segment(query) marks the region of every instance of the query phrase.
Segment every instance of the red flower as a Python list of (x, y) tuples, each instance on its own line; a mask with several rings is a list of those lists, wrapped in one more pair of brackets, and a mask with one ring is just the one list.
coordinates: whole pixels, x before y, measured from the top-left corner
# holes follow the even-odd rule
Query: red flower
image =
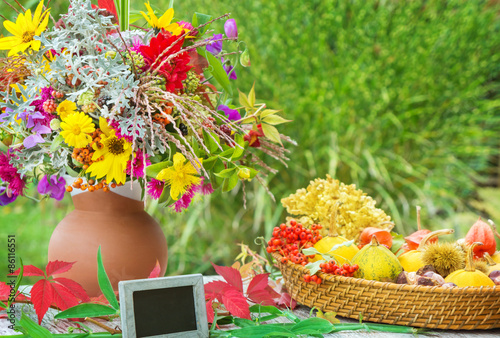
[(252, 129), (248, 134), (244, 136), (244, 140), (248, 142), (249, 142), (249, 146), (254, 147), (260, 147), (260, 144), (259, 137), (263, 137), (264, 135), (261, 125), (260, 123), (258, 126), (257, 124), (257, 131)]
[(192, 67), (187, 65), (190, 61), (189, 52), (184, 52), (179, 54), (167, 62), (162, 62), (171, 55), (180, 51), (184, 42), (184, 38), (180, 39), (178, 35), (171, 35), (167, 32), (162, 32), (156, 37), (152, 38), (148, 46), (141, 46), (139, 50), (146, 62), (146, 69), (154, 70), (160, 65), (159, 73), (165, 77), (166, 81), (166, 90), (170, 92), (174, 92), (178, 89), (182, 89), (183, 87), (182, 81), (187, 78), (187, 73)]

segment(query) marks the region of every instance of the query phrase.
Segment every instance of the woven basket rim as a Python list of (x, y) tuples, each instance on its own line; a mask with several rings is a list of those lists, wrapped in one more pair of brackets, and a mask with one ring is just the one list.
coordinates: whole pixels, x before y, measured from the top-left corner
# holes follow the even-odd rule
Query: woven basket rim
[[(377, 289), (385, 289), (401, 291), (431, 293), (438, 293), (442, 294), (444, 293), (459, 294), (470, 293), (475, 294), (498, 293), (500, 297), (500, 286), (496, 285), (495, 286), (465, 287), (457, 287), (447, 288), (439, 286), (430, 286), (418, 285), (400, 284), (388, 282), (383, 282), (352, 277), (339, 276), (325, 273), (319, 271), (318, 273), (321, 278), (328, 281), (333, 282), (337, 280), (344, 283)], [(290, 262), (284, 263), (278, 263), (281, 265), (291, 265), (291, 268), (299, 271), (303, 274), (308, 274), (310, 270), (301, 265)], [(283, 256), (276, 252), (272, 252), (272, 256), (279, 262)]]

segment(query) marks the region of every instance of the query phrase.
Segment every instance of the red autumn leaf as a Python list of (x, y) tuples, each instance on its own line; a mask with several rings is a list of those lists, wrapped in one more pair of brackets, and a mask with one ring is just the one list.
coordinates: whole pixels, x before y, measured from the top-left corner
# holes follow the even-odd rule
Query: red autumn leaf
[(109, 305), (109, 302), (104, 295), (105, 294), (102, 294), (96, 297), (91, 297), (90, 300), (91, 303), (106, 305)]
[[(4, 301), (8, 301), (10, 294), (11, 287), (4, 282), (0, 282), (0, 299)], [(16, 292), (15, 299), (16, 301), (20, 301), (29, 300), (29, 297), (27, 297), (19, 291)], [(0, 307), (0, 311), (4, 308)]]
[(61, 284), (57, 283), (51, 283), (52, 289), (53, 287), (52, 294), (53, 301), (59, 309), (64, 310), (74, 306), (78, 305), (78, 300), (75, 295), (72, 294), (66, 287)]
[(44, 316), (52, 302), (53, 298), (52, 291), (53, 293), (53, 288), (50, 282), (45, 279), (41, 279), (32, 286), (31, 293), (31, 297), (34, 307), (36, 314), (37, 312), (38, 319), (40, 324)]
[[(23, 276), (45, 276), (44, 272), (40, 269), (32, 265), (27, 265), (23, 267)], [(20, 268), (10, 275), (15, 275), (15, 276), (19, 275), (20, 271)]]
[(213, 263), (212, 264), (213, 266), (217, 274), (218, 274), (224, 278), (227, 282), (233, 286), (241, 293), (243, 292), (243, 285), (242, 278), (240, 273), (237, 269), (230, 267), (222, 266), (218, 266)]
[(269, 274), (265, 274), (259, 274), (254, 277), (253, 277), (248, 286), (247, 292), (249, 296), (254, 292), (264, 290), (268, 285), (268, 278)]
[(242, 293), (237, 290), (233, 288), (227, 288), (222, 291), (222, 301), (227, 310), (234, 316), (247, 319), (251, 319), (250, 316), (249, 305), (246, 299)]
[(215, 315), (214, 312), (212, 305), (213, 304), (213, 300), (211, 298), (210, 300), (206, 302), (206, 307), (207, 317), (208, 323), (213, 323)]
[(292, 310), (297, 306), (297, 302), (293, 299), (292, 298), (287, 292), (282, 292), (280, 299), (275, 303), (279, 306), (283, 306), (288, 308)]
[(254, 303), (262, 305), (272, 305), (276, 304), (274, 299), (269, 292), (270, 291), (263, 289), (265, 290), (258, 290), (254, 291), (251, 295), (249, 294), (248, 296)]
[(191, 49), (189, 52), (190, 61), (188, 65), (193, 66), (196, 73), (199, 74), (203, 74), (203, 70), (209, 66), (207, 59), (199, 54), (198, 53), (196, 49)]
[(90, 299), (85, 290), (80, 284), (72, 280), (67, 278), (60, 277), (58, 278), (53, 279), (53, 281), (59, 283), (65, 287), (75, 296), (84, 302), (90, 302)]
[(281, 294), (275, 291), (272, 287), (268, 285), (266, 288), (266, 289), (269, 293), (273, 299), (278, 298), (280, 298)]
[(158, 261), (158, 259), (154, 268), (151, 272), (148, 278), (158, 278), (160, 274), (160, 265)]
[(213, 296), (210, 298), (216, 298), (218, 294), (220, 294), (224, 288), (229, 287), (231, 287), (231, 285), (223, 281), (213, 281), (204, 285), (205, 293), (206, 295), (210, 295)]
[(65, 262), (57, 260), (56, 261), (52, 261), (47, 264), (46, 268), (46, 272), (47, 276), (51, 276), (55, 274), (60, 274), (65, 272), (71, 269), (71, 267), (77, 262)]

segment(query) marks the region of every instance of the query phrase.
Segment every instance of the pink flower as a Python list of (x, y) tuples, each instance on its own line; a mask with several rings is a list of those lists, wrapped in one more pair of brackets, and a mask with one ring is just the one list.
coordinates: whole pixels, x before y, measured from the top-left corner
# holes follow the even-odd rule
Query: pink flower
[(153, 179), (151, 181), (147, 183), (147, 191), (150, 196), (155, 200), (159, 199), (163, 191), (164, 187), (164, 182), (159, 180)]
[[(148, 158), (148, 154), (144, 154), (140, 151), (136, 152), (133, 160), (132, 161), (128, 161), (127, 164), (126, 172), (129, 176), (134, 177), (143, 177), (145, 173), (144, 168), (145, 170), (145, 165), (150, 165), (151, 163)], [(131, 169), (131, 162), (133, 166), (133, 172)]]
[(119, 122), (114, 120), (109, 120), (108, 122), (112, 129), (113, 128), (115, 131), (115, 133), (118, 138), (122, 138), (131, 143), (133, 142), (133, 136), (127, 134), (123, 134), (122, 131), (119, 126)]
[(191, 203), (195, 193), (200, 193), (206, 195), (213, 193), (213, 189), (210, 183), (204, 184), (204, 178), (202, 177), (200, 183), (192, 186), (171, 206), (175, 211), (179, 213), (188, 208)]
[(9, 184), (7, 188), (15, 195), (23, 195), (23, 191), (26, 185), (25, 181), (22, 179), (20, 174), (18, 173), (16, 168), (10, 163), (10, 159), (15, 156), (9, 152), (6, 154), (0, 151), (0, 179), (5, 182)]

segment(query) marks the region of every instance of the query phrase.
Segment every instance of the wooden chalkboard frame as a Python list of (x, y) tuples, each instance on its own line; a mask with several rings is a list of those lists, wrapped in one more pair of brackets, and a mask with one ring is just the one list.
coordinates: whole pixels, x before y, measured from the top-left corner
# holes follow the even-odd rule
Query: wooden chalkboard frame
[(183, 288), (187, 286), (192, 286), (193, 293), (194, 307), (197, 329), (187, 331), (154, 335), (149, 337), (161, 338), (172, 337), (209, 337), (205, 300), (203, 277), (200, 273), (188, 275), (167, 277), (124, 281), (118, 283), (119, 291), (122, 332), (123, 338), (136, 338), (136, 314), (134, 310), (134, 292), (138, 291), (153, 290), (176, 288)]

